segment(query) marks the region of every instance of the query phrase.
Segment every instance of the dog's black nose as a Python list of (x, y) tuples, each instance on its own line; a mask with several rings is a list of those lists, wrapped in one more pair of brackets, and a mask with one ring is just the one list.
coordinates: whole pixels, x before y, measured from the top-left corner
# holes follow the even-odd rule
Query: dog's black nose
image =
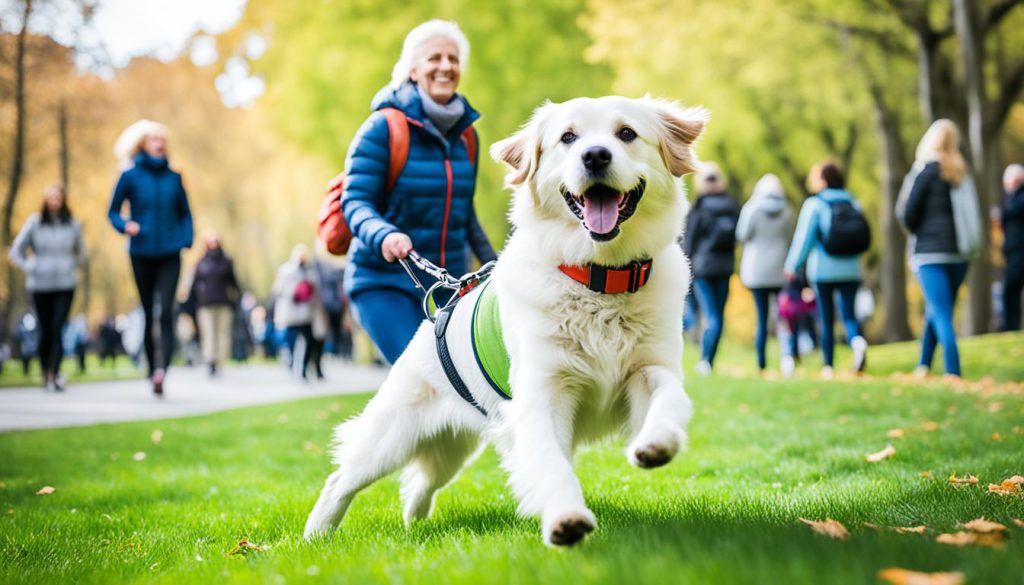
[(612, 159), (612, 153), (607, 148), (599, 146), (595, 146), (586, 149), (582, 154), (582, 158), (585, 168), (592, 173), (597, 173), (605, 171), (610, 164)]

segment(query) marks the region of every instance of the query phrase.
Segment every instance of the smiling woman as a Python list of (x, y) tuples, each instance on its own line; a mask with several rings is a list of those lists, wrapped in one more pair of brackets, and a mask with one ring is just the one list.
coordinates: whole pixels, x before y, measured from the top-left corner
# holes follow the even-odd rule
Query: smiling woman
[[(479, 224), (473, 205), (477, 166), (477, 137), (472, 125), (479, 116), (457, 89), (469, 57), (469, 43), (457, 24), (433, 19), (416, 27), (407, 36), (389, 84), (379, 91), (372, 104), (374, 111), (356, 135), (348, 152), (342, 210), (355, 238), (345, 276), (345, 289), (352, 301), (358, 319), (388, 361), (393, 363), (406, 347), (423, 318), (419, 293), (395, 260), (405, 258), (414, 247), (423, 257), (457, 275), (468, 271), (467, 243), (481, 263), (494, 259), (495, 254)], [(408, 125), (408, 144), (393, 145), (408, 149), (404, 164), (391, 176), (391, 122)]]

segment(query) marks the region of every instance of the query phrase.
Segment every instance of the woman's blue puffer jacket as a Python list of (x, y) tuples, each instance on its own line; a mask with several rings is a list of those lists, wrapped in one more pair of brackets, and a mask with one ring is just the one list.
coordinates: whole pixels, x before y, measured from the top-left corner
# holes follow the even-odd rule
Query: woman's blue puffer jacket
[[(460, 134), (480, 116), (466, 101), (465, 114), (444, 137), (425, 115), (417, 89), (410, 81), (395, 90), (387, 86), (379, 92), (372, 102), (373, 113), (356, 134), (349, 149), (346, 165), (347, 178), (342, 200), (343, 214), (355, 237), (351, 243), (350, 262), (345, 274), (345, 289), (350, 296), (369, 289), (390, 288), (417, 294), (413, 284), (399, 264), (386, 262), (380, 252), (384, 237), (395, 232), (403, 232), (411, 238), (414, 247), (423, 257), (457, 275), (468, 271), (467, 231), (476, 223), (472, 200), (476, 181), (476, 161), (470, 161)], [(409, 120), (409, 152), (407, 161), (391, 192), (385, 192), (389, 161), (388, 128), (385, 116), (378, 110), (389, 107), (403, 111)]]
[(193, 241), (193, 226), (192, 217), (180, 174), (170, 169), (166, 159), (150, 157), (144, 153), (138, 153), (134, 159), (134, 165), (122, 173), (114, 190), (108, 211), (109, 220), (118, 232), (125, 233), (126, 220), (121, 215), (122, 204), (127, 200), (130, 205), (130, 220), (139, 224), (140, 232), (129, 239), (129, 253), (133, 256), (157, 257), (177, 254), (181, 249), (190, 247)]

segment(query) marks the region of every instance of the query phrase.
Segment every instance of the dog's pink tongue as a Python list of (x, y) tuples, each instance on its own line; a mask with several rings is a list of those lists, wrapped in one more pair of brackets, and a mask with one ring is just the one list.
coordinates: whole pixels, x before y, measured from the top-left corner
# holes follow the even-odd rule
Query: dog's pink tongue
[(600, 234), (607, 234), (615, 228), (618, 218), (618, 193), (603, 193), (599, 194), (584, 194), (583, 219), (584, 225), (592, 232)]

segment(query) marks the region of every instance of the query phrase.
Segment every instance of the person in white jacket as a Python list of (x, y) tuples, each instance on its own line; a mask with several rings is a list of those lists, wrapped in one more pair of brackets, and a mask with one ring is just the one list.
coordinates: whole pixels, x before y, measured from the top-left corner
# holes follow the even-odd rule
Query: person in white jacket
[[(752, 195), (741, 211), (736, 229), (736, 239), (743, 244), (740, 266), (740, 280), (752, 292), (757, 312), (757, 327), (755, 343), (759, 370), (763, 372), (766, 367), (765, 352), (770, 301), (786, 283), (784, 265), (793, 228), (793, 214), (787, 203), (781, 182), (775, 174), (765, 174), (757, 183)], [(784, 375), (791, 375), (794, 368), (794, 357), (786, 354), (782, 360), (781, 368)]]
[(320, 295), (320, 282), (310, 258), (309, 248), (303, 244), (297, 244), (293, 249), (289, 260), (280, 266), (272, 287), (272, 295), (276, 300), (274, 306), (274, 327), (286, 330), (286, 343), (292, 352), (290, 366), (294, 374), (303, 381), (307, 381), (307, 370), (312, 361), (315, 340), (313, 328), (318, 312), (322, 311)]

